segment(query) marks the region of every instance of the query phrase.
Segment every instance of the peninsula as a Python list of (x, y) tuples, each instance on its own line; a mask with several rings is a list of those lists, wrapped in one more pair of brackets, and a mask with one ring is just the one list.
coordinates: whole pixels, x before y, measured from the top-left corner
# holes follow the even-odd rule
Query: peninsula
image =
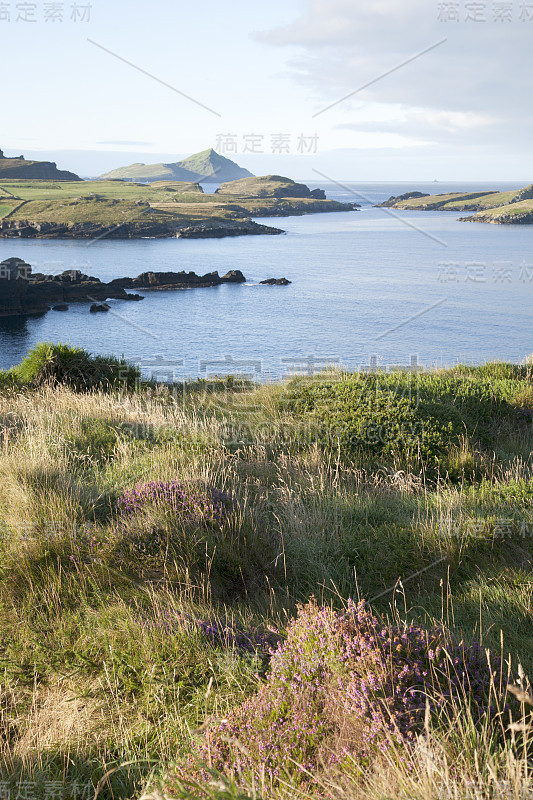
[(15, 157), (6, 157), (1, 149), (0, 151), (0, 179), (15, 179), (69, 181), (81, 181), (81, 178), (74, 173), (62, 170), (58, 170), (55, 162), (39, 161), (26, 160), (23, 155)]
[(257, 223), (251, 217), (280, 217), (313, 213), (352, 211), (357, 204), (329, 201), (321, 190), (313, 190), (282, 176), (267, 176), (223, 183), (215, 194), (206, 194), (197, 182), (166, 180), (143, 184), (126, 181), (64, 181), (0, 180), (0, 238), (91, 239), (101, 238), (126, 239), (149, 237), (205, 238), (259, 234), (282, 234), (282, 229)]
[(533, 224), (533, 183), (523, 189), (503, 192), (493, 191), (485, 191), (469, 193), (454, 193), (431, 195), (420, 192), (410, 192), (400, 196), (391, 198), (378, 206), (406, 210), (447, 210), (457, 212), (474, 212), (471, 216), (459, 217), (459, 221), (480, 222), (496, 224)]

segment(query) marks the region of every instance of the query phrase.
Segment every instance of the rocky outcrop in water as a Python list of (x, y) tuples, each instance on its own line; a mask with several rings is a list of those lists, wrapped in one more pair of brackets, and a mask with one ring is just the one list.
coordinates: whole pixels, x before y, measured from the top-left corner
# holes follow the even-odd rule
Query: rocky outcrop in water
[(233, 270), (220, 278), (218, 271), (214, 271), (201, 276), (197, 275), (193, 272), (146, 272), (134, 278), (121, 278), (111, 281), (108, 286), (123, 289), (136, 289), (144, 291), (151, 290), (183, 289), (216, 286), (226, 283), (243, 283), (247, 280), (241, 271)]
[(0, 279), (0, 316), (4, 317), (47, 312), (53, 306), (62, 307), (74, 302), (101, 302), (111, 298), (129, 301), (143, 298), (129, 294), (123, 289), (111, 286), (94, 277), (85, 275), (76, 270), (71, 270), (58, 275), (33, 274), (29, 279), (20, 278), (14, 279)]
[(101, 307), (109, 299), (129, 301), (143, 300), (141, 295), (128, 293), (126, 289), (157, 290), (173, 290), (210, 287), (230, 283), (243, 283), (247, 280), (240, 270), (232, 270), (221, 277), (216, 270), (201, 276), (191, 272), (146, 272), (134, 278), (120, 278), (106, 283), (93, 276), (88, 276), (77, 270), (69, 270), (57, 275), (32, 274), (31, 266), (20, 259), (10, 259), (0, 265), (0, 274), (9, 275), (0, 279), (0, 317), (45, 313), (53, 306), (58, 310), (65, 310), (70, 303), (91, 303), (93, 312), (107, 310)]
[(265, 279), (267, 280), (260, 281), (260, 285), (272, 285), (283, 286), (290, 285), (291, 281), (283, 277), (277, 279), (273, 278)]

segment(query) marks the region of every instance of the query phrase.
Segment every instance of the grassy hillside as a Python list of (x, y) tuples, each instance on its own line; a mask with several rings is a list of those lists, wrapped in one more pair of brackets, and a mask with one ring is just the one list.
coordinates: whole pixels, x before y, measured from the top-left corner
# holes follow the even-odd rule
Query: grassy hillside
[(253, 216), (285, 216), (326, 211), (351, 210), (349, 205), (312, 197), (278, 197), (273, 195), (262, 197), (239, 195), (205, 194), (197, 183), (169, 180), (161, 180), (148, 185), (116, 180), (72, 182), (30, 181), (0, 181), (0, 218), (12, 222), (48, 223), (52, 225), (73, 225), (81, 223), (115, 226), (127, 221), (151, 220), (168, 221), (171, 228), (203, 224), (215, 225), (220, 222), (245, 220)]
[(58, 170), (56, 164), (52, 162), (27, 160), (22, 157), (18, 158), (6, 158), (0, 155), (0, 179), (50, 179), (62, 181), (80, 181), (81, 179), (73, 173), (68, 171)]
[[(2, 777), (14, 790), (20, 780), (29, 781), (39, 799), (53, 780), (72, 798), (75, 787), (100, 785), (101, 797), (130, 798), (154, 781), (174, 798), (373, 798), (496, 797), (505, 780), (516, 798), (528, 796), (528, 735), (506, 732), (506, 723), (472, 722), (472, 697), (460, 695), (434, 715), (422, 698), (418, 731), (426, 737), (410, 744), (378, 726), (387, 747), (369, 746), (358, 762), (357, 728), (340, 727), (330, 705), (313, 718), (322, 684), (309, 684), (299, 707), (295, 680), (314, 681), (317, 655), (337, 634), (317, 638), (321, 624), (347, 626), (348, 598), (365, 598), (393, 638), (451, 635), (468, 642), (474, 638), (504, 657), (503, 673), (494, 667), (490, 705), (503, 709), (507, 675), (516, 676), (518, 662), (532, 672), (533, 380), (531, 367), (498, 363), (426, 374), (326, 374), (263, 387), (223, 378), (166, 387), (134, 384), (135, 374), (114, 361), (107, 367), (67, 348), (42, 347), (19, 368), (0, 375), (0, 657), (2, 665)], [(254, 748), (267, 731), (279, 731), (277, 779), (260, 770), (252, 789)], [(269, 646), (288, 635), (285, 666), (293, 688), (288, 696), (270, 668)], [(217, 739), (221, 719), (246, 720), (247, 708), (256, 709), (236, 745)], [(330, 738), (353, 754), (327, 769), (320, 765), (319, 745)], [(208, 744), (220, 774), (214, 780), (194, 759)], [(395, 649), (383, 651), (387, 670), (404, 669)], [(313, 595), (327, 608), (317, 616), (313, 605), (297, 611)], [(419, 686), (404, 670), (396, 686)], [(281, 725), (284, 702), (294, 735)], [(208, 780), (213, 784), (201, 790), (190, 783)], [(259, 726), (268, 705), (267, 728)], [(371, 624), (359, 611), (359, 626)], [(316, 718), (324, 728), (313, 734)]]
[(462, 217), (461, 221), (487, 222), (497, 224), (506, 224), (533, 223), (533, 184), (520, 190), (504, 192), (453, 193), (402, 199), (398, 198), (395, 203), (392, 198), (385, 205), (395, 208), (409, 210), (435, 210), (466, 211), (479, 212), (467, 217)]
[(236, 195), (261, 198), (268, 197), (304, 197), (310, 195), (310, 191), (305, 185), (296, 183), (291, 179), (282, 176), (274, 175), (264, 175), (266, 176), (249, 177), (224, 183), (216, 189), (216, 193), (223, 195)]
[(142, 163), (136, 163), (128, 166), (115, 169), (101, 176), (102, 180), (110, 179), (133, 180), (148, 182), (159, 180), (197, 181), (218, 182), (248, 177), (251, 173), (234, 162), (218, 154), (212, 149), (207, 149), (175, 163), (159, 163), (147, 165)]

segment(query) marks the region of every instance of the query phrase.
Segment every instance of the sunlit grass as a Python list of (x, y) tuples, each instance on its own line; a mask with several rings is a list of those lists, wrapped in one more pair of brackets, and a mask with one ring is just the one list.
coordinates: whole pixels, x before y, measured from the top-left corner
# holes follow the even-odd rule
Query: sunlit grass
[[(477, 403), (486, 414), (483, 440), (476, 425), (454, 444), (455, 474), (430, 475), (416, 462), (369, 458), (360, 450), (354, 456), (313, 436), (308, 416), (289, 403), (302, 382), (255, 387), (222, 380), (171, 387), (78, 391), (63, 385), (26, 387), (4, 378), (0, 398), (0, 712), (2, 780), (33, 780), (44, 798), (44, 781), (63, 781), (71, 794), (77, 781), (95, 787), (106, 771), (125, 763), (100, 788), (106, 796), (138, 797), (150, 774), (163, 776), (190, 746), (191, 732), (210, 719), (218, 720), (255, 691), (268, 662), (266, 653), (244, 654), (233, 641), (213, 642), (183, 619), (222, 620), (225, 626), (285, 628), (297, 605), (314, 594), (320, 602), (342, 608), (349, 597), (369, 599), (376, 611), (427, 625), (441, 624), (472, 638), (533, 672), (531, 545), (533, 529), (532, 425), (512, 416), (531, 402), (530, 370), (491, 365), (463, 376), (478, 386)], [(371, 765), (351, 780), (320, 779), (337, 798), (436, 797), (441, 790), (453, 797), (476, 797), (472, 786), (524, 780), (519, 761), (470, 729), (467, 737), (458, 714), (452, 738), (431, 737), (413, 757), (411, 770), (390, 752), (385, 763)], [(192, 486), (217, 488), (232, 497), (233, 511), (223, 525), (187, 528), (175, 513), (147, 512), (127, 540), (146, 543), (156, 529), (162, 545), (128, 552), (118, 520), (117, 498), (140, 481), (175, 479)], [(302, 797), (296, 786), (257, 788), (257, 796)], [(434, 377), (441, 396), (463, 374), (458, 370)], [(241, 788), (219, 786), (204, 796), (236, 798)], [(489, 386), (504, 405), (491, 412)], [(189, 787), (183, 797), (203, 796)]]

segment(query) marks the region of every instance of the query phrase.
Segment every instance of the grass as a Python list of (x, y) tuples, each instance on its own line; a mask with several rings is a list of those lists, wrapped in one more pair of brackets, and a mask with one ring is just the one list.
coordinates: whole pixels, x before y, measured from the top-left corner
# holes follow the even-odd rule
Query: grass
[(468, 211), (478, 212), (470, 217), (461, 219), (483, 222), (508, 223), (531, 223), (533, 216), (532, 186), (515, 191), (500, 192), (492, 191), (467, 194), (461, 193), (453, 193), (414, 198), (400, 201), (395, 207), (407, 210), (433, 210)]
[[(248, 217), (278, 216), (344, 209), (344, 205), (331, 201), (308, 198), (258, 198), (254, 196), (204, 194), (196, 184), (174, 181), (160, 181), (151, 186), (115, 180), (104, 181), (58, 182), (30, 180), (0, 180), (0, 190), (7, 196), (0, 206), (0, 218), (8, 214), (12, 220), (55, 223), (73, 223), (88, 222), (106, 225), (118, 225), (125, 222), (142, 220), (146, 210), (161, 222), (170, 221), (187, 226), (214, 220), (237, 220)], [(15, 201), (7, 198), (8, 194), (13, 196)]]
[[(408, 758), (398, 745), (340, 777), (328, 771), (304, 789), (287, 776), (287, 786), (249, 785), (249, 775), (218, 776), (210, 788), (179, 782), (175, 765), (189, 752), (197, 730), (225, 717), (256, 692), (269, 668), (265, 647), (243, 650), (232, 631), (284, 630), (310, 596), (335, 609), (344, 608), (349, 597), (368, 599), (375, 614), (428, 627), (437, 625), (501, 654), (515, 676), (520, 661), (526, 674), (533, 671), (532, 595), (533, 523), (532, 423), (533, 381), (530, 367), (501, 364), (458, 368), (420, 376), (410, 400), (405, 390), (409, 376), (366, 376), (333, 374), (258, 387), (222, 380), (171, 387), (112, 384), (88, 389), (68, 381), (69, 369), (41, 371), (50, 347), (45, 345), (22, 366), (0, 376), (0, 745), (1, 779), (14, 791), (26, 780), (40, 799), (55, 780), (69, 798), (82, 788), (105, 797), (138, 798), (147, 784), (170, 788), (176, 797), (331, 797), (382, 800), (392, 797), (504, 797), (503, 781), (510, 781), (517, 798), (528, 784), (522, 740), (504, 731), (499, 740), (471, 723), (462, 705), (446, 727), (432, 726)], [(156, 506), (121, 524), (116, 502), (123, 492), (146, 480), (176, 480), (200, 491), (210, 486), (232, 497), (230, 515), (218, 524), (185, 522), (171, 509)], [(323, 437), (323, 429), (337, 430), (337, 412), (358, 431), (361, 418), (398, 433), (398, 406), (424, 420), (437, 419), (438, 448), (414, 448), (413, 428), (398, 434), (393, 448), (364, 438)], [(81, 356), (64, 349), (63, 364)], [(213, 638), (195, 619), (222, 633)]]
[(0, 202), (0, 218), (4, 217), (14, 210), (14, 209), (18, 204), (9, 203), (5, 202)]

